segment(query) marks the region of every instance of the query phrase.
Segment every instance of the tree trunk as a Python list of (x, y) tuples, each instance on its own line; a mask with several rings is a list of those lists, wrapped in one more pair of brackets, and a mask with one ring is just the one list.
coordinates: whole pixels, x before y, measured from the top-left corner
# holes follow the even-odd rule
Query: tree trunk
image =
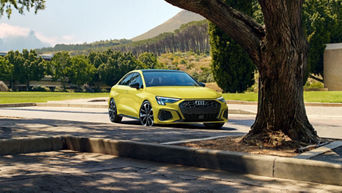
[[(293, 48), (288, 48), (287, 53), (292, 53), (293, 57), (289, 58), (279, 55), (277, 56), (273, 55), (269, 65), (279, 67), (272, 69), (274, 72), (268, 72), (262, 69), (260, 72), (259, 87), (258, 110), (255, 122), (252, 127), (249, 133), (245, 136), (244, 141), (250, 144), (261, 145), (267, 144), (273, 146), (281, 146), (288, 138), (300, 144), (312, 144), (318, 142), (318, 137), (315, 130), (309, 122), (307, 117), (303, 100), (303, 80), (305, 61), (303, 61), (303, 52), (299, 53)], [(301, 50), (305, 50), (305, 44), (304, 48)]]
[(28, 80), (26, 82), (26, 91), (30, 91), (30, 84)]
[(307, 59), (307, 43), (302, 28), (302, 8), (303, 0), (258, 0), (263, 13), (265, 26), (262, 26), (253, 19), (246, 15), (230, 7), (221, 0), (165, 0), (174, 5), (200, 14), (217, 25), (233, 39), (241, 45), (247, 52), (259, 71), (260, 75), (258, 109), (256, 120), (249, 133), (245, 136), (244, 141), (248, 143), (260, 145), (268, 144), (272, 146), (282, 145), (287, 140), (291, 140), (300, 144), (310, 144), (317, 143), (319, 139), (315, 131), (309, 122), (306, 114), (303, 97), (303, 80), (306, 69)]
[(259, 0), (260, 4), (264, 13), (266, 29), (269, 29), (263, 42), (264, 46), (261, 53), (260, 62), (257, 66), (260, 74), (258, 109), (256, 120), (249, 133), (243, 140), (251, 144), (264, 143), (274, 146), (281, 145), (288, 137), (294, 141), (306, 144), (317, 143), (319, 139), (317, 134), (308, 120), (305, 109), (303, 95), (303, 82), (307, 64), (307, 43), (302, 31), (301, 18), (301, 14), (302, 0), (289, 1)]

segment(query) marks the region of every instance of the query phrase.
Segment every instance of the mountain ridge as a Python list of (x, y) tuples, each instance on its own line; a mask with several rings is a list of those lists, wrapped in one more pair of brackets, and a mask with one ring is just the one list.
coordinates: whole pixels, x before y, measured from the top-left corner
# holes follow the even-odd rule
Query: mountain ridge
[(131, 39), (133, 41), (138, 41), (153, 38), (163, 33), (169, 32), (173, 32), (181, 27), (181, 25), (194, 21), (198, 21), (206, 19), (200, 15), (186, 10), (182, 10), (177, 14), (176, 15), (165, 22), (157, 26), (142, 34)]

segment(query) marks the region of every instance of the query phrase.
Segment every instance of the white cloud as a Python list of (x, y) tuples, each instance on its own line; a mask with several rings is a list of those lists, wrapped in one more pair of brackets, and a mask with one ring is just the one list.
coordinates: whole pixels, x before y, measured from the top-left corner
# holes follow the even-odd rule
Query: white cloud
[(30, 29), (18, 26), (13, 26), (5, 23), (1, 23), (0, 26), (0, 38), (14, 37), (19, 36), (27, 36), (29, 34), (30, 30)]
[(76, 41), (74, 36), (70, 35), (65, 35), (60, 37), (56, 36), (50, 37), (43, 35), (45, 34), (39, 33), (35, 33), (36, 37), (43, 42), (49, 43), (49, 44), (53, 46), (57, 44), (71, 44), (78, 43), (80, 42)]
[[(10, 25), (6, 23), (0, 23), (0, 38), (2, 39), (12, 37), (24, 36), (24, 37), (29, 35), (30, 31), (32, 31), (32, 29), (27, 28), (19, 26), (16, 26)], [(69, 44), (80, 43), (73, 35), (53, 36), (47, 36), (42, 33), (38, 32), (34, 32), (35, 36), (41, 41), (45, 43), (47, 43), (53, 46), (56, 44)]]

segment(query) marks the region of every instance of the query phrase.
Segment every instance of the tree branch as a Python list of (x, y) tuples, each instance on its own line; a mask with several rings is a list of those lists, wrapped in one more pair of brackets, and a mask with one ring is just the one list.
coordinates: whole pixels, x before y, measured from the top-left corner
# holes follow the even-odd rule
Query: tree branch
[(171, 4), (190, 11), (200, 14), (218, 26), (233, 39), (241, 45), (247, 52), (257, 65), (260, 61), (260, 52), (261, 42), (265, 36), (265, 31), (263, 27), (252, 18), (246, 15), (241, 12), (234, 9), (229, 6), (221, 0), (164, 0)]

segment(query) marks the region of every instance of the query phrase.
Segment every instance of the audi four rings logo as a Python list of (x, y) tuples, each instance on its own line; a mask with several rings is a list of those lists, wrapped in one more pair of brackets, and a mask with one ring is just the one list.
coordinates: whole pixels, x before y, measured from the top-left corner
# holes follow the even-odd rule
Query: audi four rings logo
[(198, 106), (204, 106), (205, 105), (205, 101), (201, 100), (202, 101), (195, 101), (195, 104)]

